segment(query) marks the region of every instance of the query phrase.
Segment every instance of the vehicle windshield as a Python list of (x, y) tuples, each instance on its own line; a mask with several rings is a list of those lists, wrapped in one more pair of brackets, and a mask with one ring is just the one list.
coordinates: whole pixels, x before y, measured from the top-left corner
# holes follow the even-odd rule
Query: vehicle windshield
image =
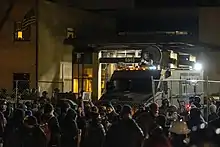
[(127, 91), (131, 92), (146, 93), (151, 93), (152, 91), (152, 85), (151, 85), (152, 83), (150, 79), (118, 79), (113, 81), (114, 85), (114, 90), (117, 91), (122, 92)]
[(113, 91), (119, 92), (123, 92), (127, 91), (137, 93), (144, 93), (148, 94), (152, 93), (152, 83), (151, 76), (154, 76), (154, 78), (159, 79), (160, 73), (160, 71), (115, 71), (112, 76), (111, 81), (113, 87)]

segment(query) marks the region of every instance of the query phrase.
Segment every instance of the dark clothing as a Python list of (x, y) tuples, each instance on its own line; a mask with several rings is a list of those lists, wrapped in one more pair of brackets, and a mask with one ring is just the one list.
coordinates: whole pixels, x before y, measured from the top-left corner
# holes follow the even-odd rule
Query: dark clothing
[(8, 122), (8, 123), (5, 128), (3, 137), (4, 143), (4, 147), (22, 147), (23, 131), (23, 123), (24, 115), (24, 111), (20, 109), (16, 109), (14, 112), (13, 118), (11, 118)]
[(206, 132), (209, 132), (205, 134), (208, 135), (209, 138), (213, 140), (213, 142), (218, 143), (216, 144), (220, 144), (220, 141), (219, 136), (220, 135), (216, 134), (216, 128), (220, 128), (220, 118), (218, 118), (214, 120), (209, 122), (208, 129), (207, 128), (208, 131)]
[(91, 122), (87, 128), (86, 133), (85, 137), (84, 135), (83, 144), (82, 142), (83, 146), (84, 147), (102, 147), (104, 142), (105, 136), (105, 131), (104, 127), (101, 123)]
[(76, 121), (71, 120), (69, 121), (65, 119), (65, 120), (64, 124), (63, 122), (61, 126), (62, 134), (61, 141), (62, 147), (76, 147), (77, 145), (78, 133), (78, 129)]
[(165, 136), (161, 134), (162, 135), (154, 136), (150, 137), (149, 139), (145, 141), (144, 146), (145, 147), (171, 147), (171, 144), (168, 138)]
[(10, 124), (6, 126), (4, 134), (4, 139), (3, 137), (4, 142), (3, 146), (6, 147), (22, 147), (23, 131), (23, 127), (21, 126), (16, 126), (18, 127), (11, 126)]
[(161, 106), (159, 109), (159, 114), (164, 115), (166, 116), (168, 108), (167, 106)]
[(203, 116), (195, 116), (191, 118), (190, 118), (188, 122), (188, 128), (192, 130), (192, 132), (190, 134), (190, 139), (191, 143), (196, 144), (199, 142), (201, 141), (199, 140), (203, 137), (204, 131), (205, 130), (201, 128), (201, 124), (206, 124), (205, 120), (201, 117)]
[(200, 125), (204, 123), (205, 123), (205, 121), (202, 116), (193, 116), (195, 117), (191, 117), (188, 122), (188, 126), (190, 130), (191, 129), (196, 126), (198, 126), (198, 129)]
[(51, 138), (49, 142), (48, 147), (57, 146), (55, 147), (60, 147), (60, 143), (61, 133), (59, 124), (57, 118), (53, 116), (49, 115), (44, 115), (42, 118), (43, 123), (48, 123), (48, 126), (51, 133)]
[(23, 131), (23, 134), (22, 147), (47, 147), (47, 141), (46, 137), (41, 129), (37, 126), (36, 126), (32, 128), (29, 128), (25, 127)]
[(65, 118), (67, 114), (65, 113), (61, 113), (61, 115), (59, 115), (58, 120), (60, 126), (63, 126), (65, 119)]
[(119, 115), (114, 111), (110, 112), (112, 113), (107, 114), (108, 121), (111, 123), (113, 123), (119, 120)]
[(141, 129), (133, 119), (123, 119), (117, 123), (112, 125), (107, 133), (106, 140), (104, 144), (104, 147), (141, 147), (141, 146), (143, 142), (144, 137), (143, 133)]
[(142, 129), (145, 136), (147, 136), (149, 132), (149, 130), (156, 122), (156, 117), (155, 117), (149, 112), (145, 112), (141, 114), (136, 120), (138, 124), (141, 128)]
[(173, 147), (187, 147), (187, 145), (182, 141), (184, 140), (186, 136), (185, 135), (181, 135), (173, 134), (172, 138), (171, 143)]
[(211, 113), (208, 117), (208, 121), (212, 121), (218, 118), (218, 117), (217, 113)]

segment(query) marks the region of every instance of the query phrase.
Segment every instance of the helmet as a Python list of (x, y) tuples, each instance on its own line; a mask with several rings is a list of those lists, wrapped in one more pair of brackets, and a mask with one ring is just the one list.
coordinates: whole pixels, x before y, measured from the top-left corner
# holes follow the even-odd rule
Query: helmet
[(163, 99), (162, 101), (162, 105), (169, 105), (169, 100), (167, 99)]
[(178, 109), (177, 108), (175, 105), (171, 105), (168, 109), (168, 112), (177, 112)]
[(200, 103), (201, 102), (201, 98), (199, 96), (195, 96), (194, 100), (195, 99), (194, 101), (197, 103)]
[(188, 129), (188, 127), (186, 123), (186, 122), (179, 120), (181, 121), (174, 121), (171, 127), (170, 129), (169, 127), (169, 131), (176, 134), (181, 135), (189, 134), (190, 133), (190, 129)]

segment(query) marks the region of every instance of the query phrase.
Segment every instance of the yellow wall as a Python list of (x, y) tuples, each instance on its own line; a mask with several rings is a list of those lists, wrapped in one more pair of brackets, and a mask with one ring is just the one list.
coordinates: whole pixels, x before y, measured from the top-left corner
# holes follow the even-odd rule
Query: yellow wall
[[(64, 45), (63, 42), (66, 36), (66, 28), (75, 28), (78, 34), (86, 36), (93, 37), (99, 36), (107, 34), (113, 34), (116, 32), (114, 31), (115, 25), (114, 20), (105, 19), (101, 16), (97, 14), (87, 12), (80, 10), (51, 3), (47, 3), (43, 1), (40, 1), (39, 19), (39, 56), (38, 54), (39, 60), (39, 69), (38, 73), (40, 82), (39, 81), (39, 86), (43, 89), (49, 91), (53, 88), (57, 87), (61, 88), (62, 83), (56, 84), (52, 82), (56, 82), (61, 81), (60, 76), (60, 63), (64, 61), (65, 62), (71, 62), (72, 58), (70, 57), (72, 56), (71, 52), (73, 47), (68, 45)], [(63, 79), (67, 81), (71, 79), (69, 79)]]
[(22, 73), (30, 73), (31, 77), (31, 87), (35, 87), (35, 76), (36, 78), (35, 71), (35, 28), (33, 25), (32, 30), (32, 34), (31, 41), (29, 42), (14, 42), (13, 38), (14, 26), (14, 22), (17, 21), (21, 21), (23, 18), (26, 12), (32, 7), (34, 3), (32, 1), (22, 0), (18, 0), (16, 1), (7, 21), (5, 23), (3, 27), (0, 31), (0, 79), (0, 88), (6, 88), (9, 90), (11, 90), (13, 86), (13, 73), (19, 72)]

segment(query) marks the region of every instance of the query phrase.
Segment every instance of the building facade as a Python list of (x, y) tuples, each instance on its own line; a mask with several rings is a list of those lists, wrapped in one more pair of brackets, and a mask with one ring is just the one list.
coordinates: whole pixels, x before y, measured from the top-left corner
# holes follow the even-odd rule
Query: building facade
[[(0, 76), (0, 87), (3, 88), (10, 90), (14, 87), (15, 89), (16, 82), (19, 78), (18, 77), (19, 73), (30, 73), (28, 78), (30, 81), (30, 87), (35, 87), (36, 83), (36, 59), (35, 52), (36, 54), (35, 47), (35, 35), (32, 34), (30, 37), (30, 41), (22, 41), (20, 42), (16, 41), (15, 34), (15, 23), (19, 21), (22, 21), (26, 12), (35, 4), (29, 1), (23, 1), (21, 2), (17, 2), (12, 4), (12, 6), (6, 2), (5, 1), (5, 5), (7, 9), (3, 12), (1, 17), (2, 25), (0, 32), (0, 48), (1, 46), (0, 53), (0, 65), (1, 69)], [(35, 27), (31, 27), (31, 32), (35, 32)], [(8, 12), (6, 11), (9, 10)]]
[[(62, 4), (53, 3), (43, 0), (38, 0), (38, 2), (25, 0), (20, 0), (13, 3), (13, 7), (10, 11), (1, 30), (0, 35), (1, 40), (0, 43), (1, 48), (0, 53), (0, 64), (1, 68), (0, 77), (0, 87), (10, 90), (16, 87), (27, 85), (25, 86), (31, 88), (36, 88), (37, 85), (40, 91), (48, 91), (50, 94), (55, 87), (65, 92), (75, 90), (74, 92), (76, 92), (77, 83), (75, 78), (73, 86), (72, 84), (72, 76), (77, 77), (77, 72), (72, 73), (72, 54), (73, 46), (64, 44), (64, 40), (68, 35), (68, 29), (75, 29), (80, 36), (87, 36), (95, 38), (96, 33), (104, 37), (114, 35), (115, 24), (114, 19), (106, 18), (98, 14), (88, 12)], [(89, 65), (85, 64), (85, 73), (88, 73), (88, 79), (92, 79), (96, 73), (92, 65), (93, 61)], [(90, 91), (98, 86), (90, 83), (87, 89)], [(91, 54), (91, 59), (93, 57), (98, 56), (95, 54)], [(21, 81), (29, 81), (28, 83)], [(27, 22), (28, 27), (25, 26)]]
[[(6, 0), (3, 1), (0, 16), (0, 65), (1, 69), (0, 76), (0, 88), (5, 88), (9, 90), (20, 87), (39, 88), (41, 92), (45, 90), (51, 93), (53, 88), (58, 88), (64, 92), (72, 91), (76, 93), (82, 90), (92, 92), (94, 97), (99, 97), (101, 94), (101, 66), (98, 59), (100, 54), (96, 53), (88, 53), (84, 54), (85, 63), (83, 68), (81, 64), (77, 65), (73, 54), (77, 47), (73, 45), (68, 45), (64, 44), (64, 40), (71, 34), (71, 30), (77, 32), (76, 38), (83, 36), (93, 40), (97, 36), (100, 38), (106, 38), (106, 40), (116, 35), (116, 23), (114, 18), (109, 18), (101, 14), (83, 10), (75, 7), (72, 3), (70, 7), (64, 0), (62, 3), (58, 3), (48, 2), (48, 0), (38, 0), (38, 4), (36, 1), (18, 0), (13, 3), (10, 3)], [(219, 45), (219, 40), (218, 27), (219, 21), (216, 19), (220, 11), (220, 8), (201, 8), (197, 10), (199, 17), (199, 41), (212, 44)], [(219, 65), (218, 59), (219, 52), (215, 52), (213, 53), (202, 53), (199, 59), (204, 65), (205, 70), (209, 72), (205, 73), (212, 79), (220, 80), (218, 67)], [(116, 6), (112, 5), (107, 5), (101, 2), (98, 8), (93, 6), (94, 3), (87, 3), (86, 9), (110, 9), (131, 8), (133, 4), (131, 0), (128, 5), (117, 4)], [(83, 4), (79, 2), (77, 6), (81, 6)], [(213, 56), (217, 56), (214, 60)]]

